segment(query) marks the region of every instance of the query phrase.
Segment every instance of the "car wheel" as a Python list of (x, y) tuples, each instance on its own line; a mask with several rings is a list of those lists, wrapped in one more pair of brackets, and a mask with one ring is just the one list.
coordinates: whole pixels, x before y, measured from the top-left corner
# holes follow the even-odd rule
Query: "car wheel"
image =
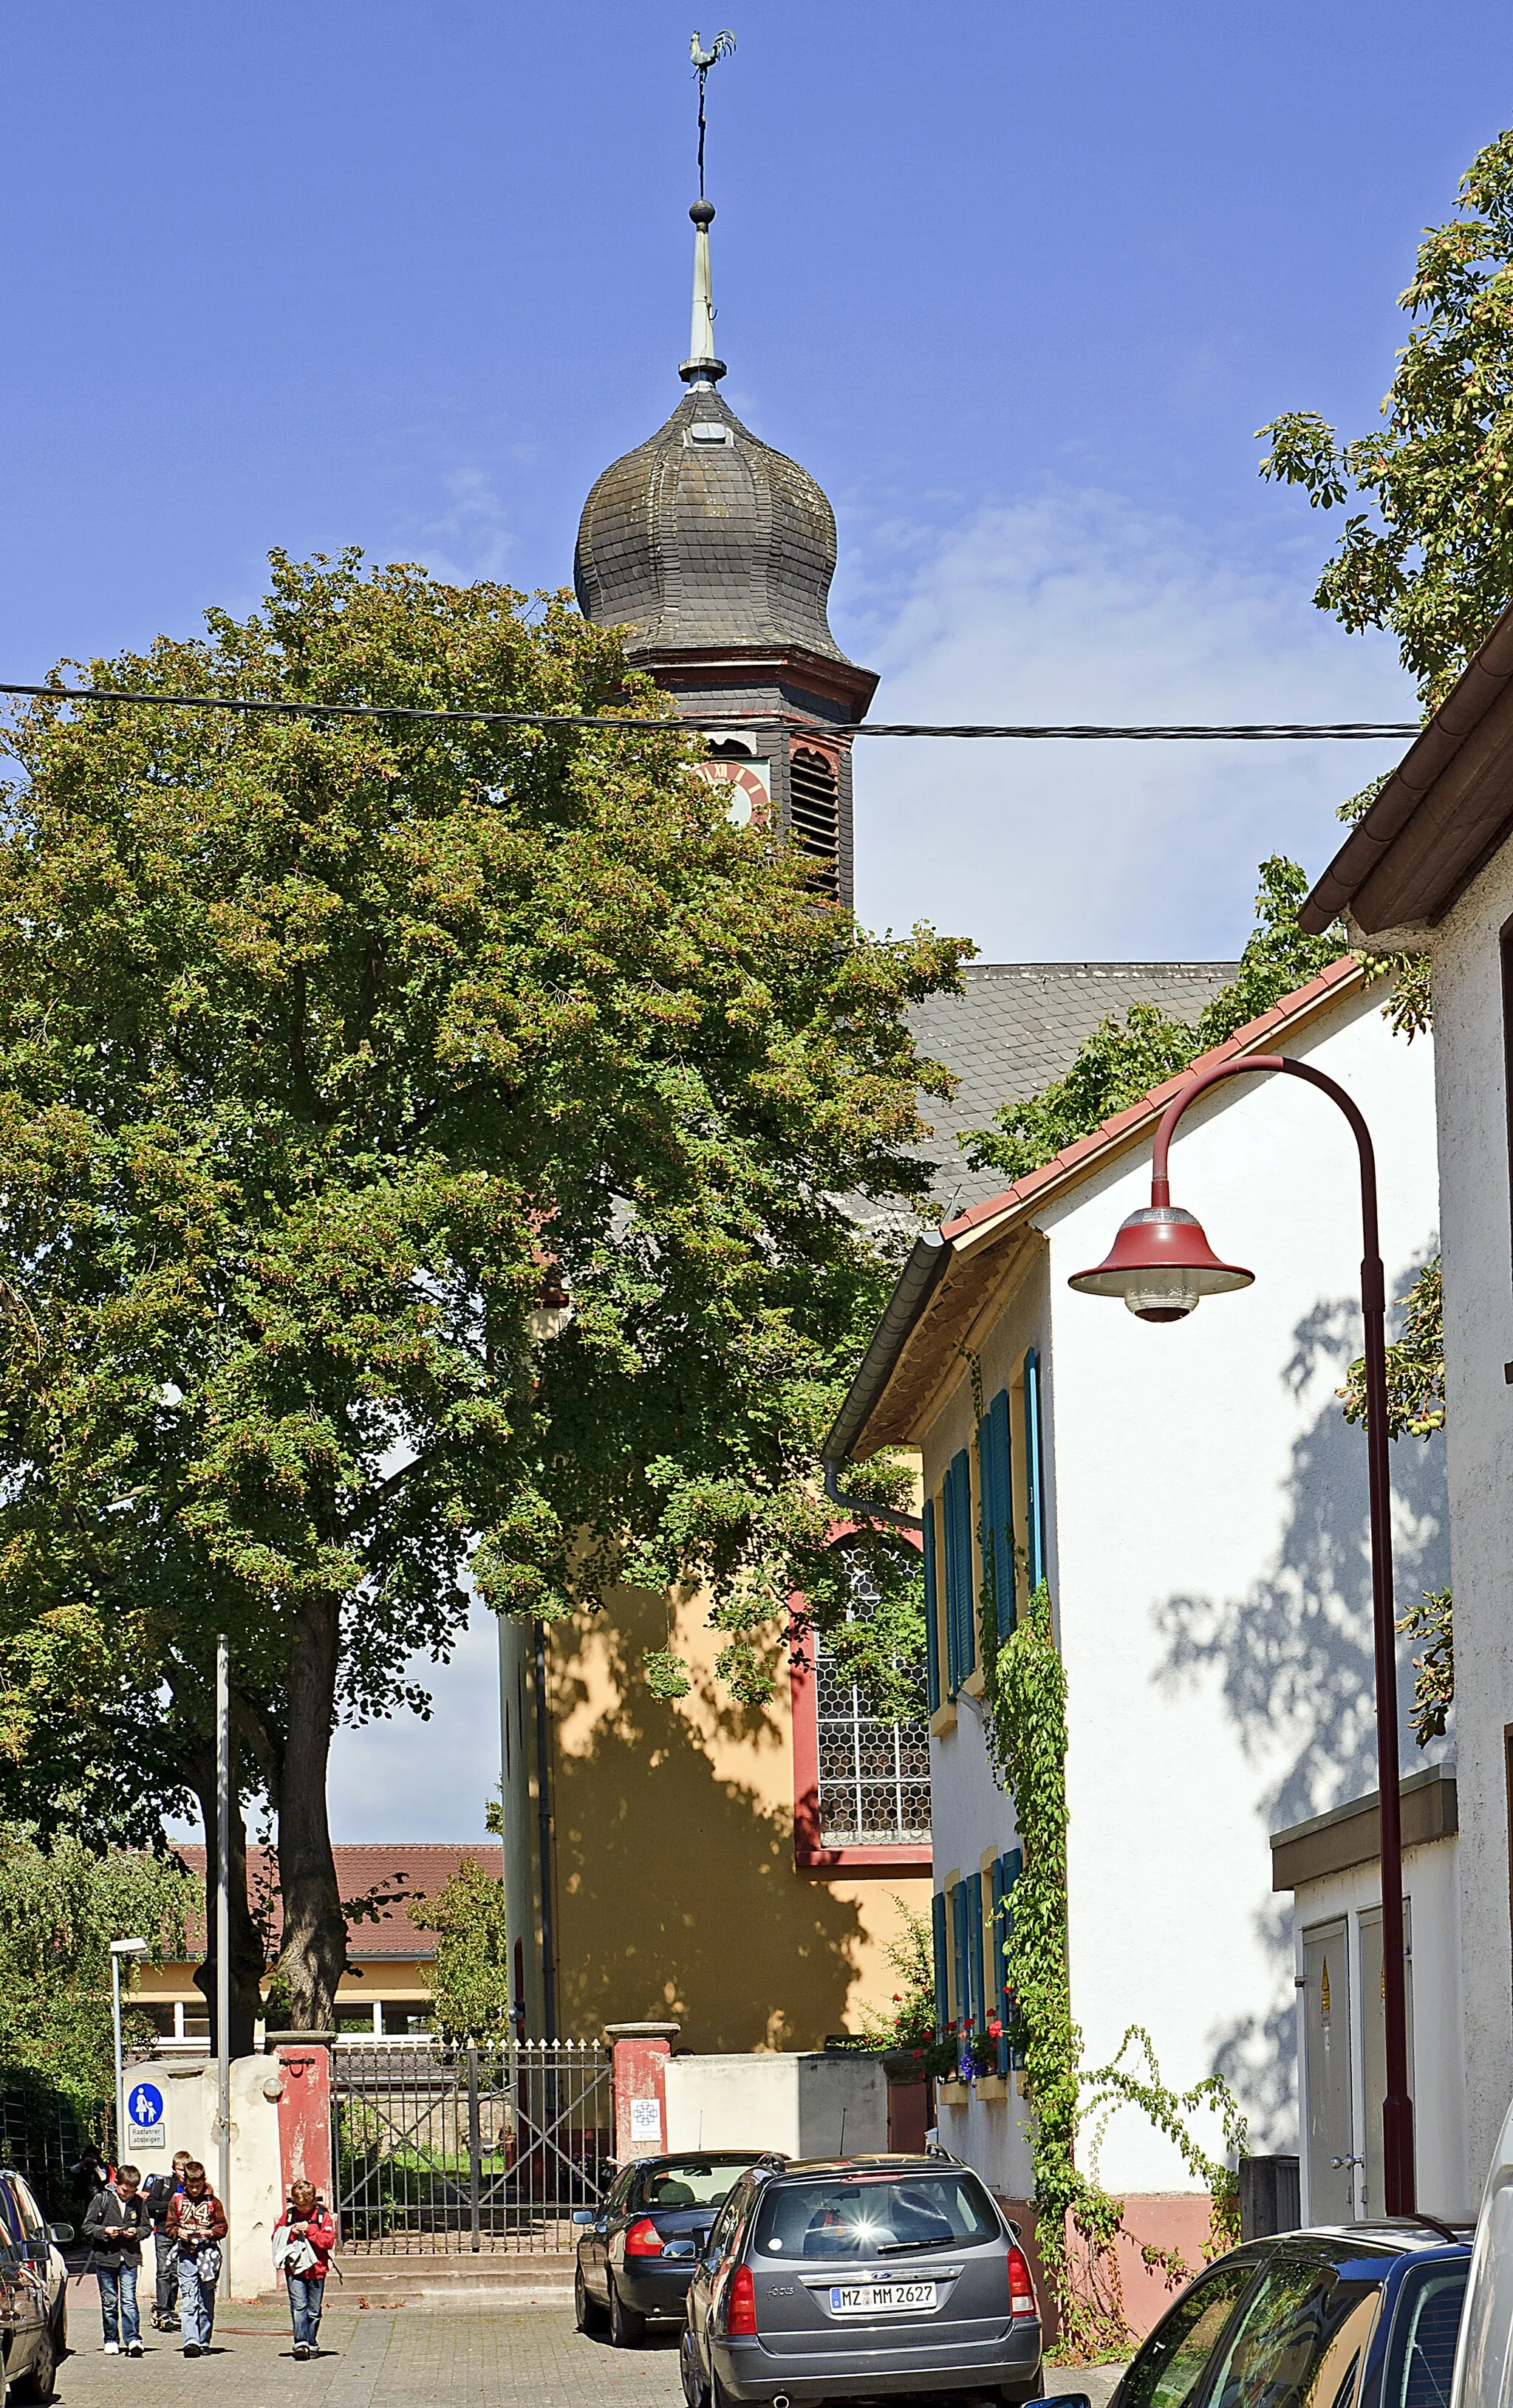
[(709, 2408), (709, 2394), (699, 2376), (691, 2332), (685, 2328), (681, 2337), (679, 2349), (680, 2373), (685, 2408)]
[(593, 2300), (587, 2288), (581, 2262), (575, 2267), (574, 2288), (574, 2304), (577, 2327), (580, 2331), (590, 2334), (602, 2329), (604, 2313)]
[(45, 2325), (39, 2337), (36, 2355), (30, 2367), (11, 2386), (16, 2399), (28, 2403), (36, 2403), (37, 2408), (53, 2400), (56, 2383), (56, 2363), (53, 2336), (50, 2326)]
[(615, 2347), (631, 2347), (642, 2339), (645, 2329), (645, 2317), (641, 2314), (625, 2306), (612, 2275), (609, 2282), (609, 2329), (611, 2344)]

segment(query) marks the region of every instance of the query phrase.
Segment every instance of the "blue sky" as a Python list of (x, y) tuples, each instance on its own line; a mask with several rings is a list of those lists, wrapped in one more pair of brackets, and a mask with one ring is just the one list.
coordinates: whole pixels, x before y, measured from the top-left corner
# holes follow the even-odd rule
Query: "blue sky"
[[(1363, 430), (1388, 382), (1417, 230), (1447, 214), (1464, 165), (1513, 113), (1513, 16), (1485, 0), (1463, 0), (1453, 22), (1405, 0), (1282, 0), (1260, 12), (1212, 0), (954, 12), (890, 0), (721, 0), (740, 47), (711, 77), (710, 185), (726, 394), (756, 433), (803, 461), (835, 501), (843, 549), (831, 620), (844, 648), (886, 675), (877, 708), (890, 717), (1050, 718), (1401, 717), (1409, 701), (1390, 649), (1342, 636), (1308, 604), (1330, 524), (1256, 480), (1255, 427), (1292, 405)], [(669, 413), (686, 338), (694, 111), (687, 6), (634, 0), (560, 10), (461, 0), (265, 0), (256, 11), (79, 0), (67, 10), (11, 9), (7, 25), (5, 378), (0, 384), (0, 659), (8, 677), (195, 627), (206, 605), (250, 606), (269, 548), (365, 551), (532, 587), (568, 580), (578, 509), (595, 474)], [(877, 744), (857, 764), (858, 901), (878, 926), (927, 916), (1000, 957), (1226, 955), (1243, 940), (1257, 860), (1280, 845), (1317, 867), (1333, 845), (1333, 806), (1391, 756), (1372, 748), (953, 748)], [(484, 1634), (443, 1684), (429, 1731), (342, 1741), (334, 1812), (343, 1836), (473, 1828), (490, 1746)]]

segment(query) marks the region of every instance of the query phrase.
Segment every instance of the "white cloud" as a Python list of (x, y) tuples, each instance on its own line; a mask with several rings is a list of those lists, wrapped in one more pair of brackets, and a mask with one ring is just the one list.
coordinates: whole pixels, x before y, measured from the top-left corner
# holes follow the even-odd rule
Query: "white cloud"
[[(1110, 494), (1083, 490), (988, 509), (923, 551), (907, 528), (872, 535), (871, 590), (850, 615), (854, 652), (885, 673), (873, 711), (880, 719), (1047, 723), (1412, 720), (1414, 699), (1389, 641), (1347, 638), (1310, 604), (1321, 540), (1295, 545), (1285, 567), (1246, 560), (1181, 521), (1146, 514)], [(1236, 950), (1249, 924), (1256, 863), (1280, 850), (1318, 870), (1340, 839), (1333, 808), (1400, 754), (1401, 744), (1186, 744), (862, 741), (856, 746), (857, 909), (871, 926), (905, 928), (918, 917), (976, 940), (985, 958), (1222, 958)]]
[(504, 506), (485, 471), (465, 466), (449, 473), (442, 480), (449, 504), (431, 517), (402, 523), (394, 541), (404, 555), (418, 558), (439, 580), (464, 584), (481, 580), (509, 580), (511, 559), (520, 546)]
[(333, 1741), (329, 1785), (331, 1833), (338, 1842), (482, 1840), (485, 1835), (483, 1813), (500, 1780), (500, 1735), (497, 1621), (491, 1611), (478, 1605), (448, 1664), (436, 1666), (424, 1656), (415, 1659), (407, 1673), (433, 1695), (433, 1712), (428, 1722), (406, 1713), (356, 1730), (338, 1729)]

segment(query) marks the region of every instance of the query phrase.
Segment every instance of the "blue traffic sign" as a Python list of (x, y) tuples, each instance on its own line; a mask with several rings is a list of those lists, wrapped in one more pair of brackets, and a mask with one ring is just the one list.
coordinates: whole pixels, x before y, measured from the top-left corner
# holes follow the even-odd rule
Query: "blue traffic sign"
[(134, 2086), (128, 2098), (128, 2110), (130, 2120), (139, 2127), (150, 2128), (161, 2122), (164, 2112), (164, 2100), (162, 2092), (152, 2084), (142, 2082)]

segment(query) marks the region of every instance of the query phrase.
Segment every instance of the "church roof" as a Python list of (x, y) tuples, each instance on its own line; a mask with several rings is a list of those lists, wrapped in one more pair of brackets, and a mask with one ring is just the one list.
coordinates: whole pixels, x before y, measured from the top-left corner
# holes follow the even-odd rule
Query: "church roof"
[(575, 557), (575, 587), (584, 615), (597, 624), (626, 627), (629, 652), (737, 647), (768, 650), (789, 646), (843, 663), (827, 622), (827, 600), (836, 564), (836, 531), (832, 508), (816, 481), (796, 463), (757, 440), (709, 383), (695, 385), (657, 433), (604, 470), (584, 508)]
[(906, 1017), (922, 1052), (950, 1068), (961, 1083), (950, 1100), (923, 1096), (919, 1109), (935, 1134), (919, 1151), (940, 1168), (932, 1190), (941, 1205), (959, 1213), (1000, 1190), (1001, 1172), (971, 1170), (956, 1141), (958, 1131), (988, 1126), (1001, 1105), (1025, 1099), (1067, 1072), (1078, 1051), (1108, 1014), (1125, 1015), (1134, 1003), (1147, 1003), (1190, 1025), (1237, 971), (1233, 962), (1081, 962), (967, 964), (962, 972), (964, 993), (933, 995), (910, 1008)]

